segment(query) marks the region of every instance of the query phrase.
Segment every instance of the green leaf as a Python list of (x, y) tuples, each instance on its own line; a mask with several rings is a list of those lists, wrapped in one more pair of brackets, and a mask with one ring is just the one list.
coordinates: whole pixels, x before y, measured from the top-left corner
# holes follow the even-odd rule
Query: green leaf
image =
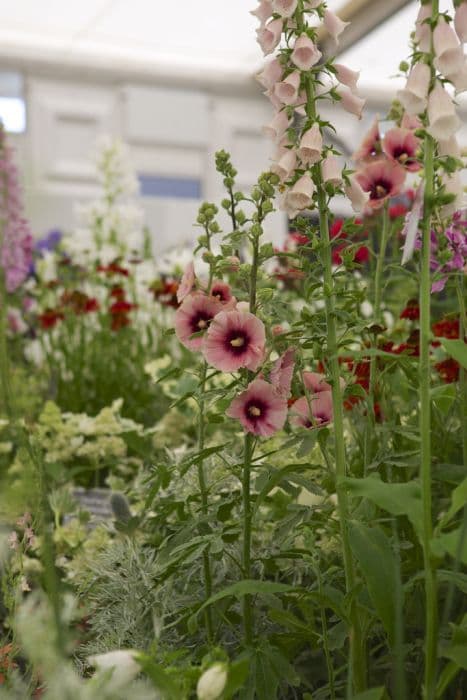
[(467, 565), (467, 532), (461, 528), (459, 528), (448, 533), (441, 534), (431, 540), (431, 550), (434, 555), (438, 557), (442, 557), (447, 554), (453, 558)]
[(308, 480), (304, 480), (300, 475), (296, 473), (299, 469), (305, 471), (309, 471), (309, 465), (292, 464), (284, 467), (278, 470), (270, 470), (269, 474), (261, 475), (261, 482), (265, 477), (267, 480), (262, 487), (260, 492), (257, 496), (255, 501), (254, 510), (256, 511), (262, 503), (268, 494), (286, 478), (293, 483), (298, 484), (309, 490), (313, 493), (321, 493), (317, 486)]
[(451, 504), (448, 510), (442, 519), (440, 524), (442, 528), (443, 527), (450, 522), (450, 521), (457, 512), (467, 504), (467, 477), (452, 491), (451, 498)]
[(467, 615), (465, 615), (460, 625), (458, 626), (452, 626), (453, 630), (453, 634), (451, 642), (442, 652), (442, 656), (449, 659), (462, 669), (467, 670)]
[(352, 696), (352, 700), (387, 700), (388, 696), (385, 687), (379, 687), (367, 690)]
[(444, 414), (448, 413), (456, 398), (456, 387), (454, 383), (446, 384), (432, 388), (431, 395), (433, 402), (440, 412)]
[(182, 700), (182, 694), (180, 690), (172, 679), (162, 667), (154, 662), (148, 655), (143, 654), (135, 655), (135, 660), (139, 663), (143, 670), (150, 678), (154, 687), (158, 690), (164, 700)]
[(381, 621), (388, 635), (390, 644), (394, 644), (394, 625), (396, 610), (396, 602), (395, 598), (396, 584), (394, 577), (396, 566), (395, 557), (388, 539), (381, 529), (377, 527), (370, 527), (352, 520), (348, 525), (350, 544), (355, 557), (358, 561), (365, 580), (370, 598)]
[(379, 507), (395, 516), (404, 515), (408, 517), (420, 539), (422, 534), (423, 526), (421, 493), (420, 484), (414, 481), (391, 484), (383, 482), (377, 474), (363, 479), (346, 478), (341, 481), (344, 488), (353, 496), (367, 498)]
[(248, 676), (250, 663), (248, 656), (240, 657), (229, 665), (227, 682), (222, 695), (223, 700), (229, 700), (243, 687)]
[(462, 573), (448, 570), (438, 570), (438, 579), (449, 584), (453, 584), (461, 591), (467, 595), (467, 575)]
[(291, 585), (266, 581), (262, 581), (246, 579), (226, 587), (206, 600), (196, 613), (197, 616), (207, 607), (220, 600), (227, 597), (234, 597), (239, 599), (247, 595), (271, 595), (284, 593), (296, 592), (301, 589)]
[(461, 339), (451, 339), (441, 338), (439, 339), (447, 354), (453, 358), (465, 369), (467, 369), (467, 344)]

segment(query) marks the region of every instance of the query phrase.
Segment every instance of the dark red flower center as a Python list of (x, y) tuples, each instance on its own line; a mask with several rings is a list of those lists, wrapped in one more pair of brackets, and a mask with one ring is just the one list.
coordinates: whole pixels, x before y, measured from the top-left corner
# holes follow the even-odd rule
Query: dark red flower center
[(370, 192), (370, 198), (374, 200), (383, 199), (388, 196), (391, 191), (392, 187), (391, 183), (387, 180), (382, 178), (373, 182)]
[(212, 320), (212, 316), (206, 311), (202, 310), (197, 312), (195, 316), (192, 319), (191, 323), (191, 327), (192, 333), (195, 333), (206, 330)]
[(225, 345), (227, 350), (235, 355), (240, 355), (244, 353), (248, 347), (250, 342), (250, 338), (248, 334), (241, 330), (236, 329), (231, 331), (227, 336)]
[(267, 407), (265, 403), (260, 399), (256, 399), (252, 398), (245, 406), (245, 413), (248, 419), (254, 422), (259, 420), (266, 413)]

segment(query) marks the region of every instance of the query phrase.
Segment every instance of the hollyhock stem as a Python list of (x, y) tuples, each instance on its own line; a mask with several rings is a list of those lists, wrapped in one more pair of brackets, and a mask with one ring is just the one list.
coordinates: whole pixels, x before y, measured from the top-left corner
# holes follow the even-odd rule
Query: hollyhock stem
[[(246, 579), (251, 578), (251, 550), (252, 518), (250, 497), (251, 479), (251, 465), (254, 449), (253, 435), (246, 432), (244, 442), (244, 460), (242, 486), (243, 508), (243, 572)], [(253, 253), (250, 276), (249, 307), (251, 313), (256, 314), (256, 296), (258, 261), (259, 243), (259, 235), (255, 234), (253, 240)], [(250, 595), (245, 595), (243, 599), (243, 609), (245, 644), (249, 646), (253, 642), (254, 634), (254, 626), (252, 600)], [(248, 372), (249, 380), (253, 377), (253, 373)]]
[[(332, 391), (334, 418), (336, 477), (336, 489), (338, 497), (338, 505), (339, 521), (342, 541), (346, 588), (347, 594), (353, 594), (355, 587), (355, 572), (347, 528), (347, 524), (349, 517), (347, 495), (342, 483), (346, 476), (346, 462), (343, 415), (343, 400), (340, 385), (340, 372), (338, 358), (338, 350), (335, 303), (335, 291), (332, 268), (331, 244), (329, 230), (328, 211), (320, 164), (313, 166), (315, 183), (317, 190), (319, 214), (319, 225), (322, 244), (321, 249), (323, 269), (325, 305), (327, 332), (327, 347), (332, 384)], [(353, 598), (350, 607), (350, 621), (351, 627), (349, 635), (350, 649), (350, 660), (349, 671), (356, 692), (362, 692), (366, 686), (366, 664), (364, 643), (362, 637), (356, 602)], [(316, 116), (313, 79), (310, 75), (306, 80), (307, 103), (306, 108), (307, 116), (315, 122)]]
[[(382, 231), (375, 272), (374, 293), (374, 323), (380, 324), (383, 272), (390, 227), (388, 208), (388, 201), (386, 201), (382, 213)], [(370, 359), (369, 387), (368, 400), (368, 415), (365, 429), (364, 444), (364, 471), (363, 475), (366, 476), (368, 465), (372, 457), (370, 446), (371, 438), (374, 431), (375, 421), (375, 409), (376, 361), (376, 356), (372, 355)], [(373, 348), (376, 349), (376, 332), (374, 336)]]
[[(420, 474), (422, 493), (423, 521), (423, 547), (425, 578), (425, 654), (424, 697), (428, 700), (432, 700), (435, 694), (436, 684), (437, 638), (438, 619), (437, 602), (437, 587), (436, 572), (430, 549), (433, 528), (432, 519), (431, 449), (431, 409), (430, 388), (431, 378), (430, 355), (431, 327), (431, 276), (430, 272), (431, 252), (431, 226), (434, 186), (434, 162), (435, 142), (428, 132), (425, 137), (424, 154), (425, 185), (422, 230), (421, 272), (420, 287), (420, 347), (419, 372), (420, 416), (419, 420), (421, 445), (420, 454), (421, 463)], [(432, 20), (438, 17), (438, 0), (431, 0)], [(432, 64), (432, 77), (434, 77), (434, 68)], [(433, 36), (433, 25), (431, 31), (431, 40)], [(433, 51), (430, 60), (433, 61)]]

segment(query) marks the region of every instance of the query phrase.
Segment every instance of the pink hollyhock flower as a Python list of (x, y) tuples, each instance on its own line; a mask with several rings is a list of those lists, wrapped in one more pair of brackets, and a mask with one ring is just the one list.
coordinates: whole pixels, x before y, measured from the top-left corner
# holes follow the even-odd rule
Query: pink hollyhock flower
[(454, 24), (455, 30), (460, 41), (464, 43), (467, 42), (467, 2), (464, 0), (457, 8), (455, 13), (454, 20)]
[(278, 393), (272, 385), (261, 379), (256, 379), (248, 385), (247, 389), (234, 399), (226, 412), (227, 416), (239, 420), (246, 431), (264, 437), (270, 437), (284, 426), (287, 416), (287, 399)]
[(336, 43), (340, 35), (349, 24), (349, 22), (344, 22), (335, 14), (331, 10), (326, 10), (324, 14), (323, 22), (326, 29), (334, 40)]
[(179, 286), (177, 290), (177, 300), (180, 304), (186, 296), (191, 293), (195, 282), (195, 277), (194, 266), (193, 262), (190, 262), (185, 269)]
[(360, 73), (359, 71), (355, 71), (340, 63), (335, 63), (334, 67), (336, 70), (336, 76), (338, 81), (343, 85), (349, 87), (352, 92), (355, 92), (357, 88), (357, 83)]
[(424, 63), (417, 63), (412, 69), (409, 74), (405, 88), (397, 92), (397, 96), (406, 111), (409, 115), (416, 115), (421, 113), (426, 109), (431, 75), (428, 65)]
[(280, 394), (285, 396), (286, 398), (290, 396), (291, 386), (295, 364), (295, 348), (288, 348), (275, 362), (270, 372), (270, 381)]
[(275, 173), (280, 179), (282, 181), (286, 180), (295, 169), (296, 163), (296, 155), (294, 149), (287, 149), (287, 151), (282, 155), (277, 163), (273, 163), (271, 167), (271, 172)]
[(330, 423), (333, 419), (333, 412), (332, 395), (330, 391), (323, 391), (312, 395), (309, 398), (303, 397), (297, 400), (292, 406), (290, 412), (290, 423), (296, 427), (315, 428), (322, 427)]
[(420, 145), (420, 140), (415, 136), (413, 132), (407, 129), (395, 127), (386, 132), (383, 142), (383, 150), (389, 158), (397, 162), (410, 172), (417, 172), (421, 167), (416, 155)]
[(177, 337), (182, 344), (189, 349), (195, 351), (201, 349), (203, 341), (203, 336), (191, 337), (193, 334), (207, 330), (213, 318), (222, 310), (222, 306), (220, 302), (208, 296), (201, 292), (197, 292), (185, 297), (181, 305), (177, 310), (175, 314), (174, 324)]
[(224, 304), (232, 302), (232, 300), (236, 301), (232, 294), (230, 286), (226, 283), (221, 280), (213, 280), (210, 293), (215, 299)]
[(435, 65), (442, 74), (447, 77), (460, 71), (463, 65), (464, 59), (463, 51), (455, 32), (450, 25), (444, 19), (440, 19), (433, 33), (433, 42), (435, 54)]
[(428, 132), (436, 139), (447, 139), (454, 135), (460, 126), (460, 120), (456, 113), (454, 103), (449, 95), (439, 82), (438, 81), (429, 96), (428, 103), (428, 119), (429, 123)]
[(268, 89), (273, 88), (276, 83), (281, 79), (284, 69), (282, 65), (278, 59), (274, 58), (267, 63), (261, 72), (259, 72), (256, 76), (257, 79), (264, 88)]
[(357, 163), (379, 156), (381, 153), (381, 140), (378, 117), (376, 117), (359, 147), (352, 156), (352, 159)]
[(299, 211), (311, 206), (313, 199), (313, 195), (315, 191), (315, 186), (310, 176), (307, 172), (299, 178), (288, 193), (288, 204), (293, 209)]
[(366, 100), (361, 98), (354, 94), (351, 90), (344, 86), (339, 85), (335, 88), (335, 92), (340, 96), (340, 103), (345, 110), (361, 119), (363, 110)]
[(303, 381), (306, 388), (312, 393), (319, 393), (323, 391), (331, 391), (332, 389), (331, 385), (327, 383), (323, 374), (318, 373), (314, 372), (307, 371), (303, 373)]
[(381, 159), (376, 161), (366, 164), (356, 174), (356, 178), (364, 191), (369, 192), (369, 198), (368, 205), (373, 209), (377, 209), (381, 207), (387, 199), (399, 193), (406, 177), (404, 169), (396, 162), (384, 159)]
[(286, 131), (289, 127), (290, 122), (288, 117), (285, 111), (280, 111), (275, 115), (270, 124), (263, 127), (262, 130), (263, 134), (267, 136), (276, 141), (279, 141), (284, 135)]
[(305, 34), (301, 34), (296, 41), (290, 59), (300, 70), (305, 71), (309, 70), (313, 66), (318, 63), (322, 55), (322, 54), (310, 38)]
[(355, 175), (351, 175), (349, 178), (349, 184), (345, 186), (345, 193), (351, 203), (353, 210), (357, 213), (361, 213), (366, 206), (369, 200), (369, 194), (363, 190)]
[(249, 312), (250, 308), (249, 302), (245, 301), (240, 301), (236, 303), (235, 309), (240, 312)]
[(257, 17), (262, 25), (264, 25), (266, 21), (270, 18), (273, 13), (272, 0), (261, 0), (258, 6), (253, 10), (249, 13)]
[(264, 55), (271, 54), (275, 49), (279, 43), (281, 38), (283, 27), (283, 23), (281, 19), (276, 19), (269, 22), (257, 30), (257, 40), (262, 50)]
[(203, 353), (207, 362), (215, 368), (225, 372), (233, 372), (244, 366), (251, 371), (256, 371), (264, 359), (264, 354), (266, 338), (264, 325), (259, 318), (248, 312), (241, 312), (236, 310), (219, 312), (211, 323), (204, 340)]
[(336, 187), (340, 186), (342, 183), (341, 168), (338, 160), (335, 155), (329, 153), (323, 161), (322, 166), (322, 173), (323, 179), (325, 183), (329, 183)]
[(284, 18), (290, 18), (294, 13), (297, 7), (298, 0), (273, 0), (273, 11), (279, 15)]
[(301, 139), (299, 147), (297, 151), (298, 156), (304, 165), (310, 165), (318, 162), (321, 158), (323, 143), (321, 132), (318, 123), (314, 123), (311, 128), (304, 133)]
[(296, 70), (291, 73), (282, 81), (276, 84), (274, 88), (274, 92), (277, 98), (283, 103), (287, 105), (291, 105), (296, 103), (298, 96), (300, 81), (300, 72)]
[(421, 6), (416, 19), (415, 38), (418, 44), (418, 48), (423, 52), (429, 52), (431, 47), (431, 38), (430, 25), (425, 21), (431, 19), (432, 10), (430, 4), (426, 4)]

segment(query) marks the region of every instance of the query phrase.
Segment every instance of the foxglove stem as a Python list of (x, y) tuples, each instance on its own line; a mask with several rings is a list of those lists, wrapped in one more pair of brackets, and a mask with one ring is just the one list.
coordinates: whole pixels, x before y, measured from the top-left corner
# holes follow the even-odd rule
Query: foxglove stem
[[(459, 376), (459, 389), (462, 433), (463, 459), (464, 466), (467, 464), (467, 370), (460, 365)], [(456, 277), (456, 288), (459, 310), (459, 338), (465, 341), (467, 330), (467, 318), (465, 304), (464, 281), (464, 272)]]
[[(435, 697), (436, 682), (438, 613), (437, 606), (437, 588), (436, 571), (430, 548), (433, 528), (432, 519), (431, 450), (431, 405), (430, 390), (431, 378), (430, 355), (431, 327), (431, 276), (430, 272), (431, 252), (431, 227), (434, 187), (434, 161), (435, 143), (431, 135), (426, 133), (424, 145), (424, 162), (425, 180), (424, 203), (422, 226), (421, 272), (419, 305), (420, 309), (420, 338), (419, 383), (420, 414), (419, 421), (421, 445), (420, 452), (420, 477), (422, 492), (423, 524), (423, 546), (425, 585), (425, 653), (424, 696), (425, 700), (431, 700)], [(431, 0), (432, 21), (437, 19), (439, 9), (438, 0)], [(431, 29), (431, 71), (433, 83), (435, 79), (435, 71), (433, 63), (433, 23)]]
[[(332, 262), (328, 210), (320, 163), (313, 167), (313, 177), (316, 187), (318, 199), (320, 236), (324, 283), (324, 289), (327, 335), (327, 348), (332, 385), (334, 421), (336, 479), (336, 488), (338, 499), (338, 510), (343, 552), (346, 587), (346, 594), (353, 594), (355, 587), (355, 572), (347, 527), (349, 516), (347, 495), (342, 483), (347, 474), (344, 435), (343, 412), (343, 399), (340, 384), (340, 371), (339, 367), (335, 301), (335, 290), (332, 272)], [(349, 636), (350, 648), (350, 659), (349, 670), (356, 693), (366, 689), (366, 664), (364, 643), (362, 637), (356, 602), (352, 598), (350, 614), (351, 627)], [(307, 116), (315, 122), (316, 117), (314, 87), (312, 75), (306, 78), (306, 93), (307, 97), (306, 110)]]

